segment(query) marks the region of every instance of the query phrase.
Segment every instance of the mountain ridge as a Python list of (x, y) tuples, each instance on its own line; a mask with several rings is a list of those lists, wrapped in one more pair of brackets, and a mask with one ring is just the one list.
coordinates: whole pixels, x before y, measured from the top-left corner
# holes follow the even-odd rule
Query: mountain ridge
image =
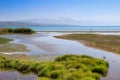
[(32, 22), (18, 21), (0, 21), (0, 26), (71, 26), (68, 24), (55, 24), (51, 23), (53, 24), (45, 23), (38, 23)]

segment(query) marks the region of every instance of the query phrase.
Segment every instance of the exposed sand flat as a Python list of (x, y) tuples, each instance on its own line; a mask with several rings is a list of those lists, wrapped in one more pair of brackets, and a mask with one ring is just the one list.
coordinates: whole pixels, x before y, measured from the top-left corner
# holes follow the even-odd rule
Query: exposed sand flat
[(54, 33), (54, 36), (56, 33), (57, 36), (67, 34), (96, 34), (109, 35), (120, 35), (120, 31), (115, 32), (117, 31), (96, 31), (92, 32), (86, 31), (37, 31), (37, 33), (41, 34), (45, 34)]
[(96, 34), (108, 35), (116, 35), (120, 36), (120, 33), (98, 33)]

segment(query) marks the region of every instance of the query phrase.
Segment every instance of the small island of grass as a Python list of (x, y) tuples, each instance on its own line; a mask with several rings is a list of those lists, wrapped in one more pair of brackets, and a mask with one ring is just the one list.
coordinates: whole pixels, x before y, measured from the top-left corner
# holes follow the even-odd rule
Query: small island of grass
[(0, 37), (0, 44), (4, 44), (9, 42), (13, 40), (12, 39), (8, 39), (6, 38)]
[(0, 34), (30, 34), (35, 33), (35, 31), (29, 28), (0, 28)]
[[(12, 39), (4, 38), (5, 37), (0, 37), (0, 53), (7, 52), (25, 52), (29, 51), (26, 46), (20, 44), (10, 43), (8, 42), (12, 41)], [(9, 34), (31, 34), (35, 33), (35, 31), (29, 28), (0, 28), (0, 35)]]
[(0, 53), (2, 53), (9, 52), (7, 53), (12, 52), (24, 52), (28, 51), (27, 47), (21, 44), (10, 43), (10, 41), (13, 41), (13, 39), (6, 38), (2, 37), (0, 37)]
[(58, 57), (53, 61), (51, 62), (34, 62), (30, 61), (18, 60), (9, 59), (4, 57), (0, 57), (0, 68), (3, 69), (11, 69), (19, 71), (23, 73), (30, 72), (31, 72), (37, 75), (40, 78), (37, 80), (100, 80), (101, 75), (102, 76), (106, 76), (108, 71), (109, 65), (107, 61), (97, 58), (95, 58), (85, 55), (76, 55), (68, 54), (70, 55), (66, 55)]

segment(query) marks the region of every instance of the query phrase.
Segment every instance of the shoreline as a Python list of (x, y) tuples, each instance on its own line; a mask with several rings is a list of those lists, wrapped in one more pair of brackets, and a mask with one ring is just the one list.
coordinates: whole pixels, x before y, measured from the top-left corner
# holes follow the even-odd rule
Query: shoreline
[(88, 44), (84, 41), (77, 40), (79, 41), (76, 42), (79, 42), (85, 46), (88, 47), (96, 49), (105, 51), (110, 52), (115, 55), (120, 57), (120, 54), (110, 51), (102, 49), (97, 47), (92, 47), (88, 45), (90, 44)]
[[(116, 79), (116, 78), (113, 77), (116, 77), (116, 75), (118, 76), (118, 78), (117, 79), (119, 79), (119, 75), (117, 75), (118, 74), (120, 73), (115, 71), (117, 69), (120, 69), (116, 67), (119, 66), (119, 62), (117, 63), (117, 61), (119, 61), (119, 59), (117, 57), (115, 57), (112, 55), (112, 56), (106, 57), (106, 60), (109, 60), (110, 61), (110, 71), (109, 70), (108, 77), (106, 79), (105, 78), (102, 78), (101, 80), (113, 80)], [(31, 58), (33, 58), (33, 60), (35, 60), (38, 61), (39, 60), (40, 61), (41, 60), (41, 56), (36, 55), (35, 58), (31, 57), (26, 58), (27, 56), (25, 57), (25, 55), (22, 56), (20, 57), (16, 55), (16, 57), (14, 57), (18, 59), (18, 57), (19, 57), (19, 59), (22, 57), (23, 59), (27, 59), (28, 60), (30, 59), (31, 60)], [(61, 35), (65, 35), (70, 33), (60, 33), (60, 34), (59, 33), (56, 33), (54, 32), (53, 33), (51, 32), (49, 33), (49, 32), (47, 34), (49, 34), (51, 38), (51, 36), (54, 37), (54, 34), (55, 36), (61, 36)], [(35, 36), (36, 34), (46, 34), (46, 32), (41, 32), (41, 33), (35, 33)], [(47, 61), (49, 60), (50, 61), (49, 59), (49, 56), (47, 57)], [(37, 59), (36, 57), (37, 56), (37, 57), (40, 57), (38, 60), (36, 60)], [(112, 77), (111, 74), (115, 73), (116, 72), (116, 74), (114, 74)], [(109, 60), (109, 58), (112, 58), (112, 60)], [(112, 61), (114, 61), (115, 64), (114, 65)], [(42, 59), (44, 58), (46, 58), (46, 54), (45, 57), (43, 57)], [(10, 56), (10, 59), (12, 55), (9, 55)], [(47, 38), (47, 40), (50, 40)], [(91, 47), (91, 48), (94, 48), (94, 47)], [(111, 55), (111, 54), (108, 54), (108, 55)], [(104, 55), (102, 55), (102, 58)], [(111, 65), (112, 65), (112, 68), (111, 68)], [(119, 54), (117, 54), (118, 56)], [(116, 59), (114, 60), (114, 58)], [(34, 36), (34, 34), (33, 35)], [(53, 34), (51, 35), (51, 34)], [(102, 49), (104, 51), (104, 50)], [(93, 52), (93, 53), (95, 53)], [(53, 57), (52, 58), (53, 59)], [(113, 67), (113, 66), (115, 66)], [(71, 32), (72, 33), (72, 32)], [(77, 33), (77, 32), (76, 32)], [(108, 33), (109, 34), (109, 33)], [(116, 34), (116, 33), (115, 34)], [(118, 34), (118, 33), (117, 34)], [(40, 37), (40, 36), (39, 36)], [(46, 38), (45, 38), (46, 39)], [(53, 40), (52, 40), (53, 41)], [(78, 42), (77, 43), (78, 43)], [(97, 49), (97, 48), (96, 49)], [(101, 53), (100, 53), (101, 54)], [(113, 53), (114, 54), (114, 53)], [(112, 57), (113, 56), (113, 57)], [(116, 61), (116, 62), (115, 61)], [(108, 78), (108, 79), (107, 79)]]
[(89, 33), (87, 32), (92, 33), (100, 33), (98, 32), (107, 33), (120, 33), (120, 29), (119, 31), (66, 31), (68, 30), (64, 31), (55, 30), (57, 31), (52, 30), (54, 31), (48, 30), (45, 31), (35, 31), (38, 32), (67, 32), (65, 33), (70, 32), (81, 32), (85, 33), (83, 32), (87, 33), (85, 32)]
[(61, 33), (61, 35), (68, 34), (94, 34), (107, 35), (120, 35), (120, 31), (96, 31), (92, 32), (88, 31), (36, 31), (36, 34), (43, 33)]
[[(105, 49), (93, 46), (90, 45), (89, 42), (87, 42), (83, 40), (74, 40), (77, 41), (86, 46), (89, 47), (102, 50), (106, 51), (111, 52), (114, 54), (118, 54), (113, 51), (110, 51)], [(58, 33), (53, 34), (55, 35), (51, 35), (54, 37), (59, 36), (69, 35), (76, 34), (74, 35), (79, 34), (78, 32), (72, 33), (74, 32), (65, 33), (61, 32), (60, 34)], [(91, 34), (104, 35), (102, 36), (110, 35), (117, 36), (115, 35), (119, 36), (118, 35), (120, 36), (120, 33), (91, 33)], [(9, 55), (10, 53), (9, 52), (5, 53)], [(55, 32), (49, 32), (51, 33), (47, 33), (49, 34), (53, 33)], [(90, 34), (88, 33), (81, 33), (84, 34)], [(41, 34), (37, 32), (37, 33), (34, 34)], [(46, 33), (47, 32), (40, 32), (42, 33)], [(73, 39), (68, 39), (71, 40)], [(120, 55), (119, 53), (118, 55)], [(14, 53), (13, 52), (13, 54), (14, 54)]]
[[(53, 37), (63, 39), (73, 40), (77, 41), (84, 45), (84, 46), (98, 49), (106, 51), (111, 52), (114, 54), (116, 54), (120, 56), (119, 47), (119, 42), (120, 35), (119, 34), (117, 35), (113, 34), (115, 35), (111, 34), (107, 35), (109, 34), (106, 34), (102, 35), (104, 34), (79, 34), (80, 33), (76, 34), (68, 34), (56, 36)], [(114, 41), (116, 41), (114, 39), (116, 38), (118, 41), (115, 43), (114, 44), (110, 44)], [(93, 37), (88, 36), (90, 38), (85, 38), (86, 37), (88, 37), (86, 35), (93, 35)], [(110, 38), (108, 37), (112, 37), (114, 38), (113, 39), (114, 40), (109, 40), (112, 39), (113, 38), (111, 38), (109, 39), (106, 39), (106, 37)], [(100, 37), (96, 38), (96, 36), (101, 36), (103, 37), (99, 38)], [(78, 38), (81, 37), (78, 35), (80, 35), (82, 36), (82, 39)], [(99, 41), (100, 40), (96, 41), (98, 40), (96, 39), (103, 39)], [(103, 42), (103, 43), (100, 42), (104, 41)], [(83, 36), (81, 35), (84, 35), (85, 36)], [(118, 42), (118, 44), (115, 44), (117, 43)], [(76, 36), (77, 34), (78, 36)], [(92, 38), (92, 42), (91, 40)]]

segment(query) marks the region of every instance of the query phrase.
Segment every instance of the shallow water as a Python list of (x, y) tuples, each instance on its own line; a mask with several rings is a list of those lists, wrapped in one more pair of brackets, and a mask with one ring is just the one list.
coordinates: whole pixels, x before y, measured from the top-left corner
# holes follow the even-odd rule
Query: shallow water
[(110, 65), (109, 72), (108, 71), (108, 76), (104, 78), (101, 79), (104, 80), (120, 80), (119, 77), (120, 79), (119, 73), (120, 75), (120, 69), (119, 71), (120, 65), (120, 56), (118, 56), (110, 52), (105, 51), (93, 48), (87, 47), (80, 43), (76, 41), (70, 40), (58, 39), (53, 37), (53, 36), (58, 35), (60, 35), (64, 33), (46, 32), (42, 32), (44, 33), (39, 33), (31, 35), (4, 35), (4, 37), (6, 37), (14, 39), (14, 43), (18, 43), (26, 45), (31, 51), (27, 52), (29, 53), (25, 52), (30, 55), (43, 54), (85, 54), (90, 55), (94, 57), (103, 58), (103, 56), (105, 56), (107, 61), (109, 61)]
[(24, 74), (22, 74), (16, 71), (0, 71), (0, 80), (36, 80), (36, 76), (31, 74), (32, 75), (28, 74), (30, 75)]

